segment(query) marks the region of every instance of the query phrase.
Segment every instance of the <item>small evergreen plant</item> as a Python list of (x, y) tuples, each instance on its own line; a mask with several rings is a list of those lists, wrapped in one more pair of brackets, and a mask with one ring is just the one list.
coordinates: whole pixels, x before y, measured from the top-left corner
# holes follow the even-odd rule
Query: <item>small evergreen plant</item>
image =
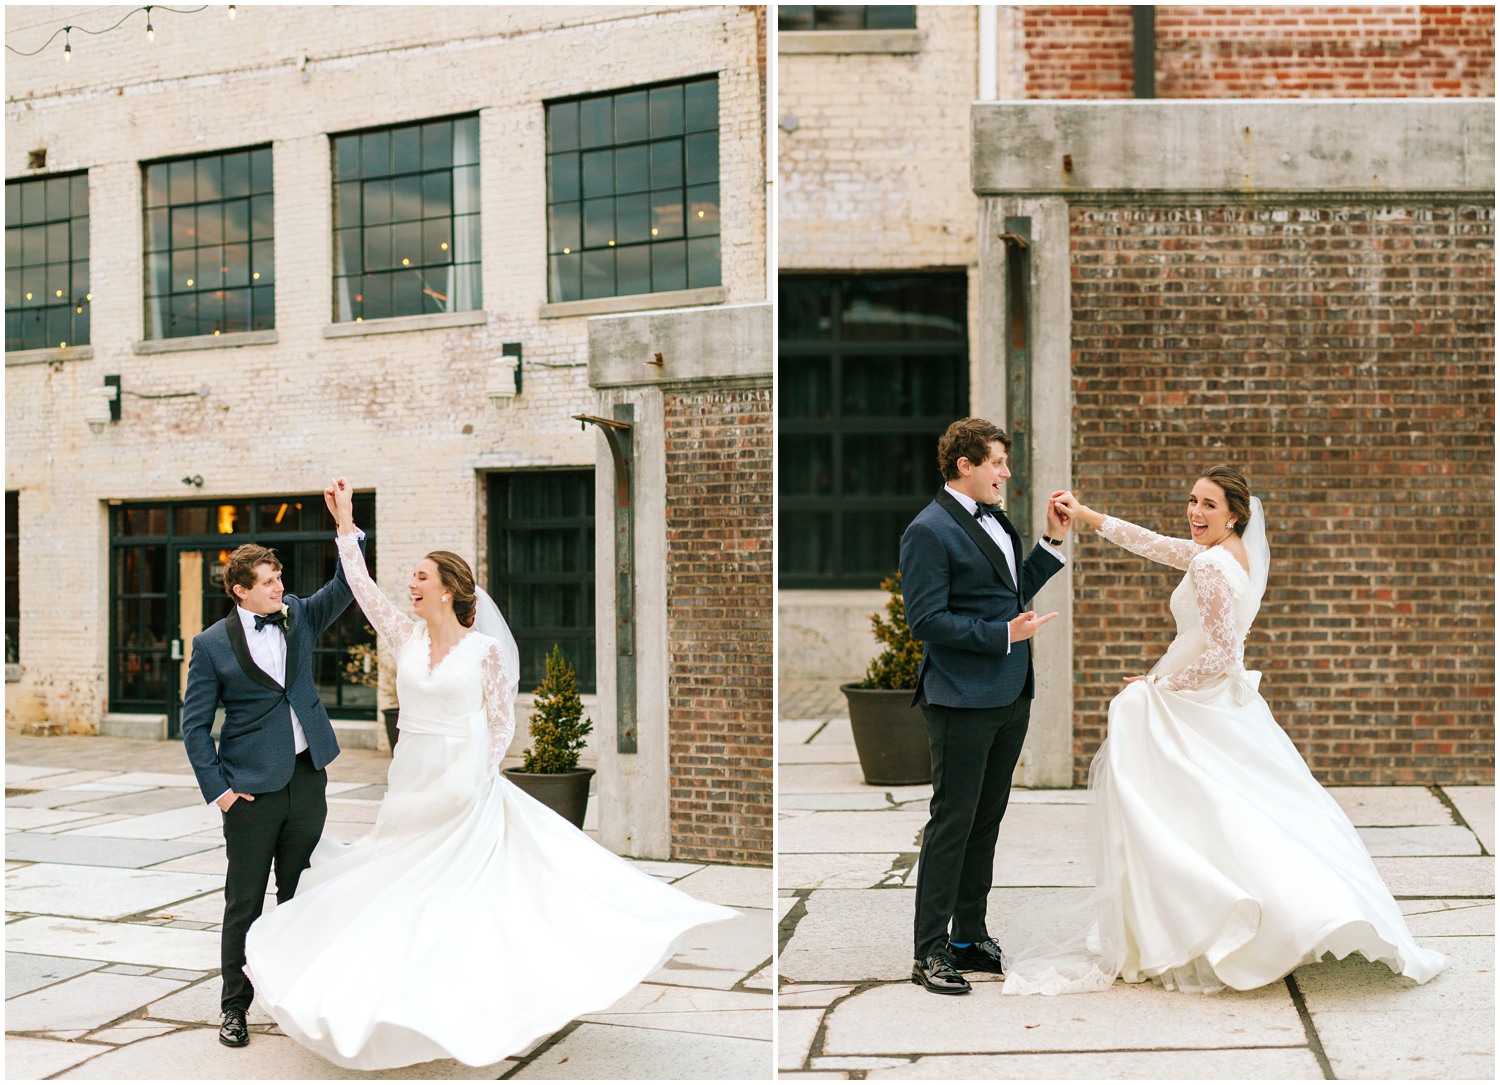
[(583, 717), (583, 707), (574, 669), (563, 657), (560, 647), (555, 644), (547, 659), (545, 679), (535, 690), (534, 710), (530, 717), (529, 731), (533, 745), (524, 750), (521, 771), (527, 773), (558, 773), (576, 770), (586, 736), (592, 732), (592, 721)]
[(860, 688), (886, 690), (908, 690), (916, 688), (922, 655), (922, 643), (913, 638), (907, 622), (899, 572), (881, 583), (881, 589), (889, 592), (891, 597), (885, 607), (887, 617), (883, 619), (878, 613), (871, 616), (873, 631), (877, 640), (886, 647), (869, 665)]

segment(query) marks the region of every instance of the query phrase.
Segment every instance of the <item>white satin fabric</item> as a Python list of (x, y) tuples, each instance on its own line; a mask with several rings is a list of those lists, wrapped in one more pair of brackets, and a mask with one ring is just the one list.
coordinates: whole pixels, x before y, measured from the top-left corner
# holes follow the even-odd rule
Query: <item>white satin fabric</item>
[(1129, 683), (1109, 705), (1107, 737), (1090, 768), (1090, 842), (1097, 888), (1081, 903), (1061, 911), (1019, 910), (1008, 927), (1011, 952), (1004, 994), (1060, 994), (1107, 989), (1117, 977), (1192, 992), (1259, 988), (1328, 953), (1340, 958), (1356, 952), (1420, 983), (1432, 978), (1447, 962), (1442, 954), (1417, 946), (1355, 828), (1332, 797), (1319, 785), (1259, 694), (1260, 673), (1243, 669), (1243, 640), (1259, 607), (1268, 553), (1264, 543), (1247, 546), (1252, 562), (1249, 574), (1225, 549), (1165, 538), (1122, 521), (1107, 522), (1100, 533), (1135, 552), (1189, 571), (1171, 597), (1178, 635), (1146, 681)]
[(583, 1014), (606, 1008), (656, 969), (687, 929), (738, 914), (695, 899), (635, 869), (496, 773), (494, 748), (509, 737), (510, 692), (503, 677), (486, 680), (484, 669), (501, 655), (493, 638), (471, 632), (433, 667), (425, 624), (385, 614), (356, 550), (343, 558), (357, 597), (382, 634), (403, 645), (399, 655), (400, 736), (388, 774), (388, 790), (371, 833), (349, 846), (322, 839), (293, 899), (258, 919), (247, 936), (247, 969), (259, 1000), (287, 1035), (343, 1068), (373, 1071), (449, 1057), (474, 1066), (493, 1064)]

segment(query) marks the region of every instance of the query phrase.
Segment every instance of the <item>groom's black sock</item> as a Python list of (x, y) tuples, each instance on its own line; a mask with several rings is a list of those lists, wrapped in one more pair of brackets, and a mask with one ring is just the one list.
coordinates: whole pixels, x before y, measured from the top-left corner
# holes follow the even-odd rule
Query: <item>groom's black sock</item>
[(965, 943), (949, 942), (955, 948), (969, 948), (973, 943)]

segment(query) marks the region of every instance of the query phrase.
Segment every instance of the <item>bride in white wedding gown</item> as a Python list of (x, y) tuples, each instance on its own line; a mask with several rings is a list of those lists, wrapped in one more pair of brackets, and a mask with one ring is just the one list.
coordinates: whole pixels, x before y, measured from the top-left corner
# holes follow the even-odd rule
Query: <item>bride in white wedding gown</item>
[[(391, 1068), (447, 1057), (476, 1067), (497, 1062), (584, 1013), (604, 1009), (653, 972), (688, 928), (736, 916), (733, 910), (701, 902), (635, 869), (499, 775), (498, 765), (513, 736), (518, 654), (505, 623), (459, 557), (441, 552), (422, 560), (413, 579), (414, 608), (430, 622), (403, 616), (369, 577), (356, 538), (346, 487), (336, 494), (339, 553), (348, 582), (366, 617), (397, 654), (401, 734), (389, 769), (388, 789), (370, 834), (348, 846), (323, 837), (292, 899), (257, 920), (246, 938), (247, 969), (259, 1000), (287, 1035), (341, 1067), (365, 1070)], [(470, 601), (477, 603), (476, 632), (461, 626)]]
[(1058, 994), (1108, 989), (1117, 977), (1192, 992), (1258, 988), (1330, 953), (1341, 959), (1354, 951), (1422, 984), (1447, 964), (1444, 955), (1416, 945), (1396, 904), (1348, 817), (1312, 775), (1258, 692), (1260, 674), (1244, 669), (1244, 640), (1259, 609), (1270, 564), (1263, 509), (1237, 469), (1217, 466), (1195, 483), (1187, 506), (1192, 539), (1169, 538), (1090, 509), (1069, 494), (1057, 504), (1112, 542), (1142, 556), (1187, 572), (1170, 599), (1178, 636), (1148, 675), (1132, 678), (1108, 708), (1108, 733), (1090, 769), (1090, 840), (1096, 887), (1081, 904), (1050, 916), (1014, 920), (1004, 994)]

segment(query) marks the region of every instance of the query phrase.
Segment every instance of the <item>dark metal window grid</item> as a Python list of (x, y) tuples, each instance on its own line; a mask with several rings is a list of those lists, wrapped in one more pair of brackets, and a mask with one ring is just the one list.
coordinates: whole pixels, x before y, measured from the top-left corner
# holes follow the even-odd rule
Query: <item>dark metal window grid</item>
[(90, 246), (87, 172), (6, 181), (6, 351), (81, 346), (91, 342)]
[(148, 163), (143, 166), (145, 261), (145, 324), (147, 340), (271, 329), (275, 327), (274, 262), (274, 204), (271, 147), (262, 146)]
[(906, 5), (779, 5), (778, 10), (778, 29), (782, 31), (822, 31), (912, 29), (916, 28), (916, 6)]
[(19, 594), (19, 522), (18, 517), (19, 491), (5, 491), (5, 662), (9, 664), (19, 662), (20, 601)]
[(479, 162), (479, 117), (467, 115), (339, 134), (332, 137), (334, 192), (334, 320), (340, 322), (482, 309)]
[(597, 689), (595, 602), (595, 565), (594, 470), (497, 472), (488, 477), (489, 589), (518, 643), (521, 659), (520, 691), (533, 690), (545, 676), (545, 659), (555, 643), (576, 671), (581, 692), (592, 693)]
[(719, 207), (719, 117), (717, 76), (619, 91), (547, 103), (548, 229), (549, 300), (561, 302), (716, 286), (722, 283)]
[[(778, 350), (779, 582), (782, 588), (873, 588), (899, 568), (899, 538), (909, 522), (943, 485), (936, 463), (936, 441), (948, 424), (969, 411), (968, 347), (965, 273), (913, 273), (780, 276), (780, 330)], [(867, 318), (857, 324), (848, 317), (855, 311)], [(876, 304), (877, 298), (894, 298), (896, 304)]]

